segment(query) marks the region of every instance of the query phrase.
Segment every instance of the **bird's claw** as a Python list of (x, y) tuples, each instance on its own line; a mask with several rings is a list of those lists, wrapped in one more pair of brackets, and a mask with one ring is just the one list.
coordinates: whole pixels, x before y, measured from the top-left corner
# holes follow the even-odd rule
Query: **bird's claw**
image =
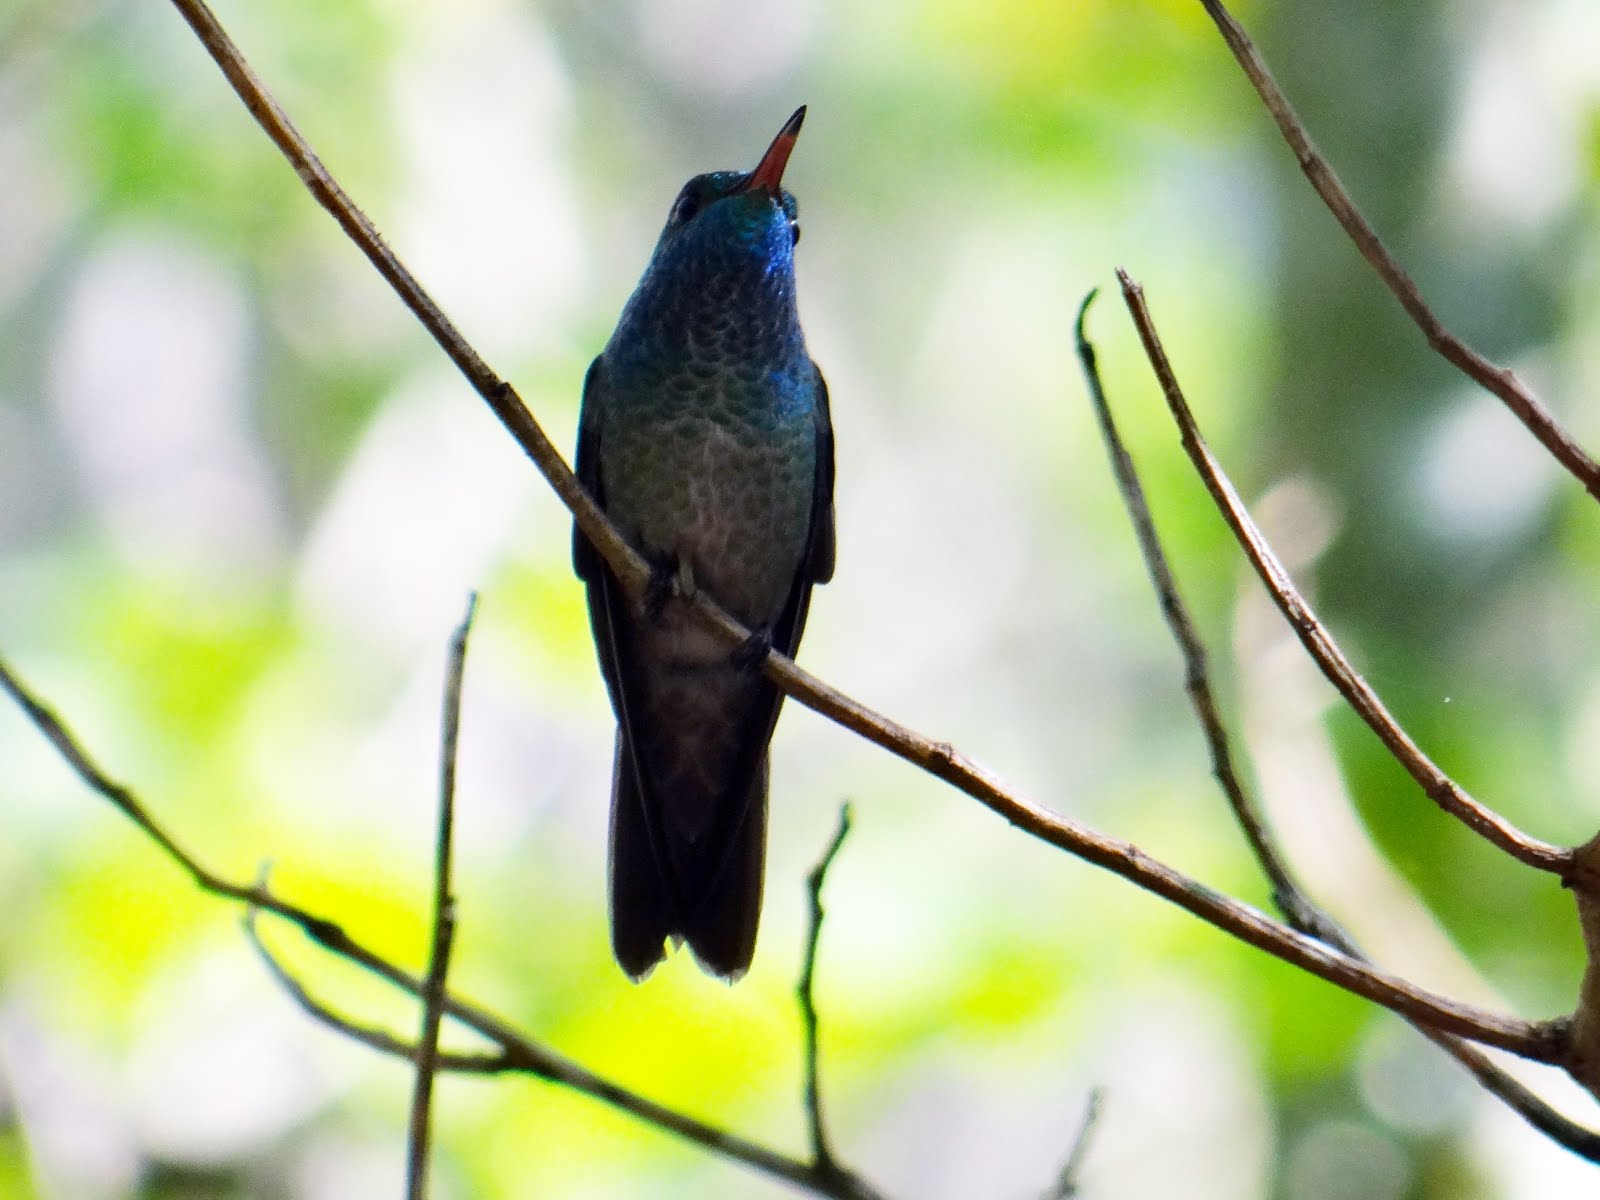
[(772, 632), (770, 627), (763, 626), (755, 630), (733, 651), (732, 662), (737, 668), (750, 670), (759, 669), (773, 650)]
[(669, 598), (675, 597), (690, 602), (696, 594), (696, 585), (691, 564), (684, 558), (671, 558), (653, 563), (645, 589), (643, 601), (644, 612), (649, 620), (656, 621), (660, 619)]
[(664, 611), (667, 600), (673, 593), (677, 567), (676, 563), (669, 561), (653, 563), (643, 596), (643, 607), (646, 617), (653, 622), (658, 621)]

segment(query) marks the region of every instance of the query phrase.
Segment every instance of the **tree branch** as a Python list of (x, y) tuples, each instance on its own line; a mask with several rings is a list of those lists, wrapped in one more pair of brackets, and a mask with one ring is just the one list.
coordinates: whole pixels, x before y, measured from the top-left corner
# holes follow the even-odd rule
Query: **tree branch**
[[(812, 1166), (688, 1116), (616, 1084), (526, 1036), (485, 1009), (447, 993), (442, 1000), (444, 1013), (502, 1048), (502, 1062), (494, 1066), (468, 1066), (461, 1069), (518, 1071), (573, 1089), (711, 1151), (835, 1200), (874, 1200), (877, 1194), (859, 1181), (827, 1178)], [(386, 960), (350, 936), (339, 924), (277, 897), (263, 880), (247, 886), (215, 875), (187, 853), (149, 815), (129, 789), (106, 778), (61, 720), (25, 688), (5, 661), (0, 658), (0, 690), (8, 693), (86, 785), (133, 819), (140, 829), (186, 870), (204, 891), (246, 904), (248, 912), (266, 911), (291, 922), (320, 947), (360, 966), (414, 997), (423, 997), (424, 980)], [(388, 1035), (367, 1029), (357, 1040), (415, 1063), (419, 1049)], [(298, 985), (289, 985), (285, 972), (275, 971), (292, 995), (309, 1012), (342, 1031), (349, 1031), (326, 1014)], [(441, 1056), (440, 1065), (453, 1070), (459, 1059)]]
[(408, 1135), (407, 1188), (408, 1200), (425, 1200), (430, 1142), (430, 1117), (433, 1079), (438, 1061), (438, 1044), (450, 954), (455, 931), (455, 900), (451, 882), (456, 766), (467, 641), (478, 599), (475, 593), (469, 597), (466, 613), (452, 637), (445, 690), (440, 775), (440, 809), (435, 852), (433, 922), (429, 965), (423, 988), (423, 1014), (416, 1061), (415, 1083)]
[[(268, 948), (260, 934), (258, 917), (261, 909), (252, 905), (246, 908), (242, 923), (245, 934), (276, 983), (304, 1011), (319, 1023), (376, 1051), (416, 1063), (422, 1055), (419, 1047), (403, 1041), (384, 1030), (359, 1023), (338, 1013), (311, 995), (309, 991)], [(504, 1050), (494, 1053), (465, 1053), (435, 1051), (435, 1070), (472, 1074), (495, 1074), (515, 1070)]]
[[(1250, 945), (1401, 1014), (1536, 1061), (1560, 1063), (1565, 1043), (1559, 1026), (1505, 1016), (1439, 996), (1340, 953), (1273, 920), (1256, 909), (1224, 895), (1154, 859), (1135, 846), (1059, 816), (987, 782), (980, 799), (1017, 826), (1170, 901)], [(271, 911), (297, 924), (319, 944), (358, 963), (414, 995), (421, 995), (421, 980), (360, 946), (337, 925), (277, 898), (261, 886), (246, 887), (214, 876), (180, 851), (147, 816), (139, 824), (186, 866), (203, 888)], [(12, 694), (91, 787), (127, 811), (132, 793), (106, 779), (48, 709), (34, 700), (0, 659), (0, 687)], [(493, 1016), (452, 998), (445, 1011), (503, 1044), (516, 1035)], [(543, 1068), (551, 1077), (597, 1093), (606, 1087), (569, 1062), (541, 1049)], [(965, 762), (945, 746), (942, 763)]]
[[(1156, 528), (1136, 469), (1122, 439), (1105, 396), (1093, 347), (1084, 333), (1087, 311), (1097, 292), (1092, 290), (1081, 304), (1076, 325), (1077, 350), (1123, 502), (1129, 514), (1160, 605), (1184, 661), (1186, 688), (1207, 742), (1215, 777), (1272, 888), (1274, 903), (1295, 929), (1328, 943), (1354, 958), (1371, 961), (1363, 950), (1299, 885), (1256, 803), (1234, 769), (1230, 741), (1212, 693), (1206, 652), (1183, 600)], [(1470, 1043), (1415, 1021), (1412, 1026), (1468, 1070), (1484, 1088), (1553, 1140), (1591, 1161), (1600, 1162), (1600, 1135), (1560, 1114)], [(1568, 1070), (1578, 1078), (1581, 1039), (1574, 1032)]]
[(1600, 465), (1581, 447), (1515, 373), (1488, 360), (1449, 331), (1426, 303), (1417, 285), (1392, 254), (1360, 211), (1309, 135), (1256, 46), (1220, 0), (1200, 0), (1263, 103), (1315, 191), (1365, 259), (1426, 338), (1430, 347), (1464, 374), (1501, 400), (1557, 461), (1573, 475), (1595, 499), (1600, 499)]
[(1271, 886), (1274, 904), (1294, 928), (1354, 956), (1355, 950), (1343, 930), (1305, 896), (1272, 838), (1260, 809), (1248, 795), (1235, 768), (1230, 743), (1211, 689), (1208, 656), (1187, 609), (1163, 549), (1138, 474), (1115, 423), (1100, 379), (1095, 352), (1085, 333), (1086, 313), (1099, 291), (1094, 288), (1082, 300), (1075, 325), (1076, 350), (1119, 491), (1164, 618), (1180, 652), (1185, 668), (1185, 689), (1207, 745), (1214, 776), (1258, 864)]
[(838, 827), (823, 855), (807, 877), (810, 901), (808, 937), (797, 992), (803, 1023), (806, 1078), (805, 1089), (805, 1105), (808, 1118), (814, 1163), (824, 1171), (842, 1171), (830, 1148), (823, 1117), (819, 1073), (818, 1016), (814, 998), (815, 965), (824, 915), (821, 894), (827, 874), (849, 831), (851, 823), (851, 806), (847, 803), (841, 805)]
[(580, 485), (562, 457), (508, 383), (498, 377), (467, 342), (425, 290), (389, 248), (374, 225), (342, 189), (257, 76), (203, 0), (171, 0), (247, 108), (290, 163), (313, 197), (327, 210), (466, 377), (574, 515), (581, 529), (625, 587), (637, 593), (648, 579), (648, 566), (623, 540)]
[(1126, 302), (1180, 433), (1185, 449), (1221, 513), (1275, 603), (1326, 678), (1437, 805), (1503, 851), (1526, 864), (1565, 877), (1572, 866), (1572, 851), (1531, 837), (1460, 788), (1414, 742), (1352, 665), (1303, 597), (1250, 516), (1222, 468), (1203, 439), (1169, 363), (1138, 284), (1120, 267), (1118, 276)]
[(1090, 1090), (1084, 1114), (1063, 1167), (1053, 1184), (1043, 1195), (1041, 1200), (1072, 1200), (1079, 1195), (1080, 1185), (1078, 1177), (1087, 1154), (1093, 1132), (1099, 1120), (1103, 1104), (1103, 1093), (1099, 1087)]

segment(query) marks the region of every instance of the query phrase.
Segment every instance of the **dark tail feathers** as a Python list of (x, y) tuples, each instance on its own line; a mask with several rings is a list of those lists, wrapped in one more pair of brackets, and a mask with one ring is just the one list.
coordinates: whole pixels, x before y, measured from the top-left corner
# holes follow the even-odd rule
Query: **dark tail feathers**
[(755, 772), (743, 822), (719, 860), (673, 875), (665, 848), (652, 848), (651, 833), (631, 755), (618, 749), (612, 802), (610, 879), (612, 944), (617, 963), (636, 982), (645, 978), (664, 957), (667, 938), (686, 941), (703, 969), (734, 983), (746, 973), (753, 958), (763, 894), (768, 770), (764, 760)]

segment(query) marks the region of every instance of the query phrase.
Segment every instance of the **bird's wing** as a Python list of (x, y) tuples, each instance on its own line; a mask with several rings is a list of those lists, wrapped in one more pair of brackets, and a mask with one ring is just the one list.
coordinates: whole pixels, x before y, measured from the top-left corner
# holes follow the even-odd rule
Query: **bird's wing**
[(827, 385), (820, 371), (813, 362), (817, 389), (816, 420), (816, 468), (809, 547), (806, 562), (806, 574), (814, 583), (827, 583), (834, 573), (836, 546), (833, 495), (834, 489), (834, 439)]
[[(665, 850), (660, 804), (648, 801), (631, 696), (645, 695), (637, 680), (638, 656), (634, 646), (634, 621), (619, 583), (575, 523), (573, 537), (573, 560), (576, 574), (585, 582), (590, 620), (597, 656), (619, 726), (613, 797), (612, 845), (613, 937), (619, 960), (633, 977), (641, 978), (660, 957), (663, 938), (678, 925), (677, 899)], [(607, 503), (600, 468), (600, 394), (605, 385), (604, 356), (597, 356), (585, 376), (575, 467), (578, 480), (602, 510)]]
[[(630, 621), (620, 586), (591, 543), (574, 522), (573, 555), (575, 573), (585, 582), (592, 630), (599, 662), (623, 736), (624, 748), (631, 753), (632, 741), (624, 666), (631, 660)], [(600, 445), (599, 392), (604, 386), (604, 356), (596, 356), (586, 373), (580, 416), (575, 472), (580, 483), (603, 511), (606, 504), (600, 468)]]
[[(835, 569), (836, 543), (833, 494), (834, 488), (834, 442), (827, 386), (820, 371), (814, 366), (818, 398), (815, 406), (816, 462), (810, 524), (807, 546), (782, 615), (772, 630), (773, 647), (792, 659), (797, 649), (808, 614), (810, 595), (813, 585), (830, 581)], [(772, 722), (767, 723), (768, 735), (777, 715), (774, 702)]]
[[(586, 371), (580, 414), (575, 466), (575, 473), (580, 483), (600, 507), (605, 508), (599, 469), (599, 421), (597, 392), (601, 384), (603, 363), (602, 356), (597, 356)], [(580, 578), (592, 584), (600, 558), (574, 521), (573, 534), (573, 560), (575, 573)]]

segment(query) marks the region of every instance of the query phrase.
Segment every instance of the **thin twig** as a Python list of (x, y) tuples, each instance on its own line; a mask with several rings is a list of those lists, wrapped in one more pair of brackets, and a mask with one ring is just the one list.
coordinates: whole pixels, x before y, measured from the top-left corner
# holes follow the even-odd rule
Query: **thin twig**
[[(1119, 487), (1162, 609), (1186, 666), (1186, 687), (1207, 741), (1215, 776), (1245, 836), (1272, 887), (1274, 903), (1293, 927), (1332, 945), (1354, 958), (1371, 961), (1362, 949), (1298, 884), (1258, 805), (1234, 769), (1232, 748), (1209, 682), (1208, 657), (1177, 584), (1156, 528), (1135, 466), (1121, 436), (1105, 396), (1093, 346), (1087, 339), (1084, 320), (1097, 291), (1091, 291), (1081, 304), (1075, 328), (1077, 350)], [(1483, 1087), (1552, 1139), (1590, 1160), (1600, 1161), (1600, 1135), (1564, 1117), (1470, 1043), (1414, 1021), (1413, 1027), (1471, 1072)]]
[(852, 813), (847, 801), (840, 808), (838, 827), (824, 853), (807, 878), (810, 903), (808, 936), (797, 992), (803, 1023), (806, 1076), (805, 1098), (814, 1162), (821, 1169), (828, 1171), (842, 1170), (831, 1150), (824, 1123), (819, 1073), (818, 1016), (814, 998), (815, 965), (824, 915), (821, 897), (826, 876), (850, 829)]
[(1532, 837), (1464, 791), (1421, 750), (1355, 669), (1306, 601), (1248, 513), (1228, 477), (1204, 441), (1165, 354), (1139, 285), (1121, 268), (1117, 275), (1128, 307), (1182, 437), (1184, 447), (1229, 526), (1278, 607), (1324, 675), (1428, 795), (1439, 806), (1494, 845), (1525, 864), (1565, 876), (1572, 863), (1572, 851)]
[[(880, 1194), (854, 1176), (826, 1176), (814, 1167), (638, 1095), (563, 1060), (561, 1070), (551, 1071), (551, 1053), (492, 1017), (447, 996), (446, 1009), (499, 1047), (497, 1052), (478, 1054), (442, 1051), (437, 1056), (437, 1070), (473, 1074), (523, 1073), (578, 1090), (692, 1143), (832, 1200), (883, 1200)], [(279, 984), (304, 1011), (324, 1025), (375, 1050), (415, 1064), (420, 1048), (382, 1030), (359, 1024), (315, 998), (266, 947), (254, 925), (255, 908), (247, 910), (246, 927), (255, 948)]]
[(1582, 448), (1512, 370), (1494, 364), (1451, 333), (1429, 307), (1416, 284), (1367, 221), (1313, 141), (1253, 42), (1220, 0), (1200, 0), (1273, 119), (1311, 185), (1359, 251), (1427, 339), (1430, 347), (1475, 382), (1500, 399), (1560, 464), (1576, 477), (1593, 497), (1600, 499), (1600, 465)]
[(1089, 1092), (1084, 1114), (1063, 1167), (1052, 1187), (1043, 1194), (1042, 1200), (1072, 1200), (1079, 1195), (1079, 1175), (1086, 1158), (1092, 1135), (1100, 1117), (1103, 1104), (1103, 1089), (1096, 1087)]
[(132, 791), (105, 775), (55, 713), (27, 689), (4, 660), (0, 658), (0, 691), (7, 693), (82, 781), (127, 816), (205, 891), (269, 911), (299, 926), (307, 936), (332, 952), (347, 957), (404, 989), (410, 976), (379, 957), (363, 950), (337, 924), (277, 898), (260, 882), (247, 886), (212, 873), (176, 841), (148, 812)]
[[(416, 1063), (420, 1056), (419, 1048), (379, 1028), (362, 1024), (337, 1012), (311, 995), (309, 991), (267, 947), (258, 928), (259, 907), (248, 906), (242, 922), (246, 935), (277, 984), (306, 1013), (333, 1030), (375, 1050)], [(495, 1074), (515, 1070), (507, 1053), (503, 1050), (493, 1053), (436, 1052), (435, 1070), (471, 1074)]]
[(455, 899), (451, 881), (457, 751), (461, 716), (461, 700), (467, 641), (477, 604), (475, 592), (469, 598), (466, 612), (452, 638), (447, 673), (442, 728), (439, 816), (435, 850), (433, 926), (429, 964), (423, 990), (423, 1014), (416, 1061), (415, 1083), (408, 1136), (407, 1189), (409, 1200), (425, 1200), (428, 1162), (431, 1140), (430, 1112), (449, 959), (455, 931)]
[[(587, 1095), (693, 1143), (824, 1196), (844, 1200), (872, 1200), (877, 1194), (861, 1181), (825, 1178), (810, 1165), (734, 1135), (628, 1090), (526, 1036), (500, 1018), (473, 1003), (448, 994), (444, 998), (444, 1013), (503, 1048), (505, 1066), (493, 1068), (527, 1073)], [(0, 658), (0, 684), (85, 784), (135, 821), (139, 828), (190, 874), (197, 885), (209, 893), (244, 903), (249, 911), (267, 911), (294, 924), (317, 945), (360, 966), (414, 997), (423, 996), (424, 980), (385, 959), (353, 938), (337, 923), (277, 897), (263, 880), (248, 886), (217, 876), (193, 858), (151, 817), (130, 790), (105, 776), (61, 720), (27, 690), (5, 661)], [(392, 1046), (371, 1045), (415, 1062), (416, 1048), (392, 1038)], [(448, 1066), (453, 1060), (445, 1055), (440, 1064)]]
[[(934, 752), (926, 770), (959, 785), (1021, 829), (1164, 898), (1248, 944), (1403, 1015), (1537, 1061), (1558, 1063), (1566, 1049), (1562, 1029), (1547, 1022), (1534, 1023), (1470, 1006), (1424, 990), (1406, 980), (1339, 953), (1151, 857), (1131, 843), (1105, 835), (1011, 793), (950, 748), (893, 725), (902, 734), (886, 744), (915, 763), (915, 749), (925, 742)], [(140, 809), (129, 791), (103, 777), (54, 716), (30, 696), (0, 659), (0, 680), (90, 786), (127, 811), (140, 813), (139, 824), (187, 868), (203, 888), (272, 911), (295, 923), (322, 946), (360, 963), (402, 989), (420, 995), (421, 981), (358, 944), (334, 923), (285, 902), (259, 886), (247, 887), (215, 877), (177, 848), (170, 838)], [(497, 1040), (511, 1030), (480, 1010), (453, 1000), (446, 1011)], [(557, 1073), (582, 1072), (575, 1065), (562, 1060)]]
[[(790, 697), (975, 798), (1019, 828), (1158, 894), (1252, 945), (1375, 1002), (1470, 1037), (1544, 1062), (1563, 1052), (1558, 1030), (1459, 1004), (1354, 961), (1153, 860), (1131, 844), (1099, 834), (1012, 793), (993, 773), (944, 744), (889, 720), (800, 669), (790, 659), (773, 652), (764, 659), (764, 671)], [(636, 595), (644, 589), (650, 570), (578, 484), (561, 457), (511, 388), (490, 372), (357, 211), (265, 90), (201, 0), (173, 0), (241, 97), (320, 202), (329, 209), (469, 379), (571, 511), (578, 526), (623, 585)], [(750, 634), (700, 589), (689, 603), (693, 612), (731, 647), (747, 643)]]
[(1121, 497), (1129, 517), (1164, 618), (1176, 642), (1185, 666), (1185, 689), (1206, 741), (1215, 777), (1261, 869), (1270, 884), (1275, 905), (1293, 927), (1353, 955), (1353, 945), (1334, 921), (1307, 900), (1274, 842), (1258, 806), (1248, 796), (1235, 768), (1229, 740), (1213, 695), (1207, 652), (1194, 626), (1160, 542), (1137, 471), (1116, 426), (1103, 389), (1094, 350), (1085, 333), (1086, 313), (1099, 291), (1094, 288), (1082, 300), (1075, 325), (1076, 350)]
[(368, 217), (351, 200), (269, 92), (203, 0), (171, 0), (250, 112), (289, 162), (314, 198), (328, 211), (455, 364), (534, 463), (621, 583), (636, 595), (649, 579), (649, 567), (625, 542), (580, 485), (560, 453), (528, 411), (513, 388), (494, 373), (390, 249)]

